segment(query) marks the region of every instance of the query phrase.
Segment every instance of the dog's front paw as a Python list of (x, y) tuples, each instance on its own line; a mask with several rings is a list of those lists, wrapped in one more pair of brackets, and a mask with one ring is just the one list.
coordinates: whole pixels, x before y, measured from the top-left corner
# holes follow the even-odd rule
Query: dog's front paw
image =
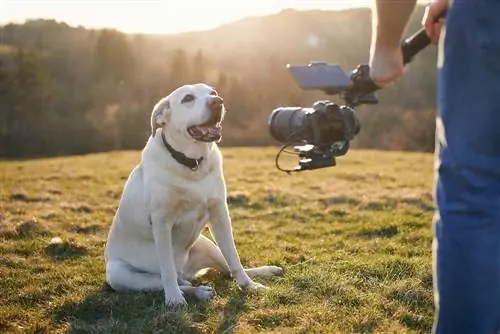
[(187, 303), (181, 291), (179, 290), (177, 291), (173, 291), (166, 293), (165, 294), (165, 306), (169, 308), (177, 309), (182, 307), (186, 305)]
[(210, 300), (213, 296), (214, 295), (214, 291), (211, 287), (207, 286), (198, 286), (194, 288), (194, 293), (197, 298), (202, 301), (206, 301)]

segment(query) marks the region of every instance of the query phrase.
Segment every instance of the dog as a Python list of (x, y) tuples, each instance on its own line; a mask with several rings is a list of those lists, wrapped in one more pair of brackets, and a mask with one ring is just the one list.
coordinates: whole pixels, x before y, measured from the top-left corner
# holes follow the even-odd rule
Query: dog
[[(202, 301), (209, 301), (215, 293), (210, 286), (193, 286), (191, 281), (211, 268), (233, 277), (242, 289), (264, 289), (268, 288), (252, 279), (259, 276), (268, 277), (283, 275), (283, 268), (275, 266), (264, 266), (244, 269), (242, 265), (234, 241), (228, 207), (226, 186), (223, 170), (223, 157), (218, 144), (221, 139), (222, 124), (226, 111), (222, 98), (215, 89), (203, 82), (178, 87), (154, 105), (150, 118), (151, 133), (141, 154), (141, 160), (132, 170), (125, 184), (106, 242), (105, 251), (106, 281), (114, 291), (164, 291), (166, 306), (178, 307), (186, 304), (185, 294), (190, 294)], [(215, 243), (201, 233), (208, 226)]]

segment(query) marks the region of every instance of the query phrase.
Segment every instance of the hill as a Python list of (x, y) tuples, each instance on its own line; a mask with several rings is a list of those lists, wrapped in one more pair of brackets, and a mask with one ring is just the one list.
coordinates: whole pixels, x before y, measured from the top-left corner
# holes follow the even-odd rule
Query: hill
[[(306, 63), (312, 60), (322, 60), (341, 64), (347, 71), (367, 61), (370, 41), (370, 13), (366, 8), (340, 11), (305, 11), (285, 10), (274, 15), (246, 18), (209, 31), (167, 35), (129, 35), (113, 30), (91, 30), (51, 20), (33, 20), (21, 25), (9, 24), (2, 27), (0, 56), (0, 157), (60, 155), (140, 148), (148, 136), (148, 120), (153, 104), (181, 84), (203, 81), (215, 86), (224, 97), (229, 111), (223, 145), (268, 145), (274, 143), (267, 131), (267, 118), (274, 108), (287, 105), (309, 106), (317, 99), (329, 98), (320, 92), (300, 91), (284, 68), (287, 63)], [(430, 47), (415, 59), (408, 74), (399, 84), (379, 93), (380, 105), (359, 108), (363, 130), (353, 144), (360, 148), (432, 151), (434, 143), (435, 70), (436, 54), (435, 47)], [(417, 8), (406, 35), (419, 29), (423, 8)]]
[[(126, 178), (141, 155), (136, 151), (23, 161), (0, 162), (0, 277), (0, 332), (170, 333), (255, 333), (259, 332), (294, 333), (429, 333), (433, 319), (431, 256), (431, 222), (433, 211), (430, 193), (432, 182), (432, 158), (431, 154), (353, 150), (333, 168), (289, 176), (274, 169), (275, 148), (224, 148), (226, 176), (235, 241), (244, 266), (272, 264), (285, 268), (284, 276), (273, 279), (259, 279), (271, 289), (267, 294), (243, 294), (233, 281), (212, 273), (195, 283), (214, 287), (217, 295), (209, 304), (203, 305), (190, 300), (187, 308), (178, 314), (164, 309), (162, 293), (129, 294), (112, 292), (105, 283), (103, 253), (107, 233)], [(61, 243), (49, 243), (53, 237), (61, 237)]]

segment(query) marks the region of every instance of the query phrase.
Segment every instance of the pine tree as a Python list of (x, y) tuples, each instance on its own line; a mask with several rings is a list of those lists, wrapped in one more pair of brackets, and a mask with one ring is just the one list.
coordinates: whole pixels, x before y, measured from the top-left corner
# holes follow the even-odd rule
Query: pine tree
[(95, 78), (98, 80), (110, 81), (114, 84), (118, 84), (127, 82), (133, 78), (135, 67), (135, 60), (132, 52), (125, 35), (115, 30), (104, 29), (100, 33), (97, 40), (94, 52), (94, 68), (93, 73)]
[(51, 88), (51, 84), (49, 74), (40, 55), (30, 51), (25, 51), (20, 48), (15, 56), (15, 70), (11, 78), (11, 88), (8, 95), (11, 108), (7, 109), (9, 124), (7, 131), (10, 142), (8, 149), (11, 153), (40, 154), (55, 140), (54, 135), (50, 133), (52, 128), (51, 124), (56, 121), (52, 103)]
[(10, 74), (5, 68), (3, 62), (0, 61), (0, 156), (4, 156), (7, 155), (7, 149), (10, 145), (10, 139), (11, 135), (9, 129), (11, 122), (11, 99), (12, 79)]
[(194, 83), (205, 82), (206, 78), (206, 69), (207, 63), (206, 65), (207, 60), (206, 60), (202, 50), (198, 50), (194, 57), (193, 61), (192, 70), (191, 81)]
[(182, 49), (177, 49), (174, 53), (172, 58), (171, 67), (169, 75), (169, 86), (170, 86), (168, 90), (172, 90), (182, 85), (193, 83), (191, 81), (191, 74), (189, 71), (189, 67), (186, 52)]

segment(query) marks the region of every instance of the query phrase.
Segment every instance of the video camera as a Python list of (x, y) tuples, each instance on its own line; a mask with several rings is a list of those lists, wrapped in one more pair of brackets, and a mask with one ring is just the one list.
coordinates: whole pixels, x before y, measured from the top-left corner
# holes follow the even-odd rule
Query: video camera
[[(348, 151), (350, 143), (360, 131), (360, 122), (356, 114), (355, 107), (362, 104), (377, 104), (378, 100), (375, 92), (380, 88), (371, 80), (369, 65), (365, 64), (358, 65), (349, 75), (338, 65), (321, 62), (312, 62), (306, 65), (287, 65), (287, 69), (299, 87), (305, 90), (322, 90), (328, 95), (339, 95), (346, 102), (342, 106), (328, 100), (316, 101), (310, 108), (298, 107), (280, 107), (273, 110), (268, 119), (268, 125), (271, 136), (276, 140), (284, 144), (276, 156), (276, 166), (279, 170), (289, 173), (328, 167), (336, 165), (336, 157), (345, 155)], [(403, 64), (409, 63), (417, 53), (431, 43), (426, 31), (422, 29), (402, 42)], [(282, 169), (278, 162), (280, 154), (290, 146), (294, 146), (295, 152), (300, 158), (298, 166), (291, 170)]]

